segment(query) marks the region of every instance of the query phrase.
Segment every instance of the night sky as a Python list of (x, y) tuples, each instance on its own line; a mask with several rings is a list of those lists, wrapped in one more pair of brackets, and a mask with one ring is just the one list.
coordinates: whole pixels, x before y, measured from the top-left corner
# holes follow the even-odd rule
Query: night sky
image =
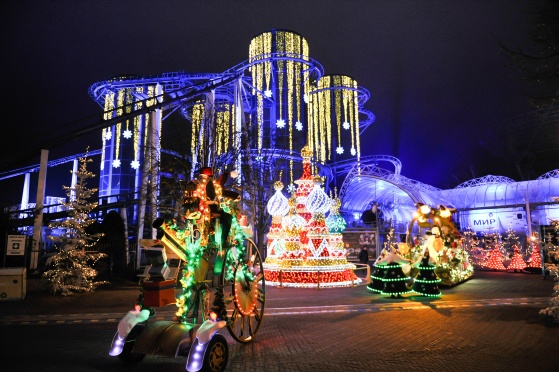
[[(521, 75), (514, 70), (499, 43), (514, 47), (527, 44), (535, 13), (548, 1), (422, 1), (386, 0), (210, 1), (75, 1), (4, 1), (0, 17), (3, 62), (2, 127), (5, 142), (0, 151), (1, 171), (38, 161), (40, 145), (96, 122), (102, 110), (88, 95), (89, 85), (121, 74), (156, 75), (166, 72), (221, 72), (247, 59), (249, 42), (257, 34), (272, 29), (285, 29), (297, 32), (308, 40), (311, 57), (322, 64), (326, 74), (347, 74), (372, 93), (365, 107), (378, 117), (362, 136), (363, 155), (392, 155), (403, 162), (402, 175), (441, 188), (451, 188), (466, 180), (490, 174), (520, 179), (512, 163), (496, 156), (479, 144), (487, 128), (534, 110), (524, 92)], [(78, 140), (50, 148), (50, 159), (84, 152), (87, 145), (96, 150), (101, 146), (100, 133), (95, 133)], [(4, 199), (12, 191), (20, 198), (23, 177), (0, 182)], [(558, 167), (546, 158), (537, 176)], [(64, 194), (58, 185), (56, 190), (49, 186), (47, 194)]]

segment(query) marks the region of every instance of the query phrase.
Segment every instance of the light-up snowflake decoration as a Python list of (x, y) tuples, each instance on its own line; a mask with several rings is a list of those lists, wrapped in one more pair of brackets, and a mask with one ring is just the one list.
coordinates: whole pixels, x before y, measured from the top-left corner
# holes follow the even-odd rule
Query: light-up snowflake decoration
[(110, 140), (112, 137), (112, 132), (108, 131), (107, 130), (104, 134), (104, 139), (106, 140)]
[(301, 122), (297, 121), (295, 124), (295, 128), (299, 131), (302, 131), (303, 127), (303, 124)]
[(115, 168), (119, 168), (121, 164), (121, 161), (119, 159), (115, 159), (114, 161), (113, 159), (112, 166)]
[(305, 103), (308, 103), (308, 95), (306, 94), (304, 94), (303, 98)]
[(137, 160), (133, 160), (131, 163), (131, 168), (136, 169), (138, 169), (140, 165), (140, 162)]
[(351, 155), (355, 156), (356, 155), (356, 151), (355, 148), (351, 148), (350, 152), (351, 154)]
[(339, 146), (338, 148), (337, 146), (336, 152), (339, 154), (343, 154), (344, 152), (344, 151), (343, 147)]
[(264, 92), (264, 96), (268, 98), (271, 98), (273, 94), (271, 90), (267, 89), (269, 90), (265, 90)]
[(123, 137), (126, 139), (130, 139), (132, 136), (132, 132), (128, 129), (126, 129), (123, 133)]
[(343, 128), (347, 130), (348, 129), (350, 128), (350, 124), (347, 122), (343, 122), (343, 125), (342, 123)]
[(294, 192), (296, 190), (296, 186), (292, 183), (287, 186), (287, 191), (290, 193)]
[(276, 124), (278, 128), (283, 128), (287, 125), (286, 124), (285, 120), (281, 119), (280, 119), (278, 120), (277, 120)]

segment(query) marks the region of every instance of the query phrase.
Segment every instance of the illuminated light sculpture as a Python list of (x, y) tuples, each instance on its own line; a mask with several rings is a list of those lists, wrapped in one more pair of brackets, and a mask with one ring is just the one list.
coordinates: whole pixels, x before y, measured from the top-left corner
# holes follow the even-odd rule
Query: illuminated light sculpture
[(436, 265), (436, 260), (430, 257), (429, 251), (425, 250), (425, 255), (421, 258), (413, 265), (419, 269), (418, 276), (414, 279), (414, 283), (412, 287), (413, 292), (429, 297), (437, 297), (442, 296), (437, 284), (441, 282), (441, 280), (435, 273)]
[(514, 245), (513, 248), (513, 255), (511, 261), (507, 267), (507, 270), (514, 270), (514, 272), (524, 270), (527, 266), (527, 265), (522, 256), (518, 247), (518, 246)]
[(388, 255), (379, 261), (379, 263), (385, 263), (384, 270), (385, 268), (385, 274), (382, 280), (384, 284), (381, 294), (388, 295), (392, 297), (399, 297), (403, 294), (409, 293), (411, 291), (407, 284), (410, 278), (403, 272), (402, 265), (405, 264), (409, 264), (409, 260), (406, 259), (399, 255), (395, 248), (392, 247)]
[[(324, 191), (321, 186), (322, 181), (320, 177), (313, 178), (310, 167), (310, 149), (306, 146), (303, 150), (303, 175), (300, 180), (294, 181), (298, 184), (297, 193), (289, 199), (290, 213), (282, 219), (282, 239), (285, 249), (284, 253), (278, 258), (277, 255), (264, 263), (265, 280), (268, 285), (277, 285), (295, 287), (321, 287), (350, 286), (361, 281), (354, 273), (355, 265), (348, 263), (341, 237), (335, 239), (336, 245), (334, 249), (328, 244), (331, 240), (330, 228), (326, 224), (325, 213), (330, 210), (331, 199)], [(343, 219), (338, 212), (339, 204), (334, 207), (336, 215), (332, 217), (331, 221), (337, 221), (333, 228), (334, 234), (341, 234), (346, 221), (341, 222), (339, 218)]]
[(387, 248), (383, 248), (378, 258), (374, 262), (372, 271), (370, 277), (371, 281), (367, 287), (367, 289), (373, 292), (380, 293), (383, 291), (384, 285), (383, 279), (386, 273), (386, 268), (387, 262), (383, 260), (388, 254)]
[(485, 267), (494, 270), (506, 270), (506, 269), (503, 263), (504, 258), (499, 246), (498, 242), (490, 253), (490, 255), (485, 264)]
[(541, 271), (542, 267), (541, 248), (539, 244), (534, 244), (532, 248), (532, 252), (530, 256), (527, 261), (527, 265), (525, 269), (532, 272)]
[(345, 229), (346, 225), (345, 219), (340, 215), (339, 210), (341, 206), (341, 200), (337, 196), (337, 189), (334, 196), (335, 197), (331, 197), (330, 208), (330, 212), (328, 216), (325, 221), (329, 231), (330, 235), (328, 239), (328, 244), (331, 250), (331, 255), (335, 257), (346, 257), (347, 252), (344, 247), (343, 237), (342, 233)]
[[(307, 198), (314, 186), (314, 182), (311, 167), (311, 162), (312, 152), (309, 146), (304, 146), (301, 151), (303, 172), (300, 178), (294, 182), (297, 186), (295, 195), (297, 204), (296, 211), (298, 215), (305, 219), (307, 224), (312, 219), (312, 213), (307, 209), (306, 204)], [(305, 250), (308, 243), (307, 231), (306, 227), (300, 231), (300, 241)]]
[(462, 282), (472, 277), (474, 273), (469, 252), (464, 248), (463, 244), (465, 243), (452, 220), (452, 215), (456, 209), (440, 205), (436, 208), (434, 208), (422, 203), (416, 203), (417, 210), (414, 213), (413, 217), (408, 229), (408, 236), (411, 236), (413, 224), (417, 222), (420, 227), (429, 229), (420, 250), (414, 249), (411, 242), (408, 241), (409, 251), (406, 257), (415, 262), (422, 256), (425, 249), (427, 249), (431, 258), (435, 260), (435, 273), (441, 279), (440, 286), (452, 286)]
[(322, 180), (317, 175), (314, 179), (314, 186), (307, 198), (306, 203), (307, 210), (311, 211), (312, 217), (307, 226), (308, 231), (307, 236), (309, 238), (308, 245), (311, 255), (306, 258), (310, 265), (321, 266), (324, 259), (330, 259), (330, 248), (328, 244), (329, 232), (325, 222), (325, 213), (330, 209), (330, 199), (321, 186)]
[(268, 202), (267, 207), (268, 212), (272, 217), (272, 221), (269, 232), (267, 236), (267, 250), (268, 254), (266, 259), (266, 263), (275, 264), (278, 262), (278, 257), (282, 256), (285, 252), (285, 244), (282, 229), (282, 219), (288, 212), (290, 208), (286, 197), (282, 193), (284, 185), (281, 181), (277, 181), (274, 185), (275, 192)]
[(301, 231), (306, 228), (306, 223), (305, 219), (296, 213), (296, 201), (294, 195), (289, 199), (290, 213), (282, 219), (283, 239), (285, 250), (285, 255), (282, 264), (283, 267), (290, 266), (302, 266), (306, 257), (306, 251), (301, 247), (300, 236)]

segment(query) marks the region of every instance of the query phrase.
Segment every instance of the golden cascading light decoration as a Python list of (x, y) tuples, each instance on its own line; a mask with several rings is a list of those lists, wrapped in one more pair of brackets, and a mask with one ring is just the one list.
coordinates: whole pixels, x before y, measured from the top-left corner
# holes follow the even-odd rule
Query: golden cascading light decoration
[[(120, 151), (120, 146), (122, 123), (118, 122), (115, 127), (115, 149), (113, 163), (113, 167), (117, 168), (121, 164), (119, 163)], [(118, 90), (117, 101), (117, 110), (116, 112), (117, 116), (122, 116), (124, 111), (123, 109), (125, 97), (125, 89)]]
[[(105, 97), (104, 108), (104, 112), (103, 117), (105, 121), (111, 119), (111, 113), (114, 108), (114, 93), (110, 91)], [(103, 170), (104, 168), (104, 163), (106, 156), (105, 151), (106, 141), (110, 139), (111, 133), (111, 128), (109, 127), (102, 130), (102, 140), (103, 144), (102, 148), (101, 161), (100, 169)]]
[[(139, 143), (141, 124), (141, 116), (134, 116), (134, 129), (133, 133), (134, 139), (134, 149), (133, 147), (134, 155), (134, 161), (139, 168), (140, 154), (139, 150), (140, 148)], [(139, 101), (140, 102), (135, 103), (135, 109), (138, 110), (143, 107), (143, 102)], [(139, 87), (135, 89), (137, 93), (143, 93), (144, 89), (143, 87)]]
[[(200, 159), (201, 153), (199, 144), (203, 142), (203, 137), (204, 133), (201, 130), (202, 123), (204, 116), (204, 107), (203, 103), (197, 103), (193, 105), (192, 116), (192, 121), (191, 147), (192, 155), (199, 159)], [(201, 136), (201, 140), (199, 142), (199, 136)]]
[[(309, 61), (308, 52), (308, 45), (305, 39), (296, 33), (283, 30), (272, 30), (258, 35), (252, 39), (249, 49), (249, 59), (253, 88), (252, 92), (256, 95), (256, 117), (258, 144), (259, 149), (264, 146), (263, 129), (268, 125), (274, 125), (278, 128), (271, 128), (273, 133), (286, 128), (289, 140), (288, 147), (292, 152), (295, 138), (295, 130), (303, 130), (301, 101), (308, 95), (310, 85), (308, 64), (303, 61)], [(267, 110), (263, 100), (273, 97), (277, 111)], [(275, 138), (270, 138), (270, 143), (274, 144)]]
[[(358, 108), (358, 89), (357, 82), (350, 77), (341, 75), (328, 75), (319, 79), (315, 89), (311, 91), (309, 102), (309, 123), (313, 124), (313, 128), (309, 128), (309, 133), (314, 135), (308, 137), (314, 141), (310, 145), (314, 152), (316, 158), (320, 161), (330, 160), (332, 151), (336, 151), (339, 155), (344, 154), (347, 149), (351, 155), (360, 159), (360, 148)], [(336, 146), (334, 146), (332, 136), (336, 135)], [(344, 134), (347, 130), (348, 134)]]
[(222, 111), (217, 112), (216, 119), (216, 124), (217, 140), (216, 138), (217, 145), (216, 154), (219, 155), (227, 152), (229, 148), (229, 141), (231, 122), (231, 112), (232, 106), (228, 104), (224, 104)]

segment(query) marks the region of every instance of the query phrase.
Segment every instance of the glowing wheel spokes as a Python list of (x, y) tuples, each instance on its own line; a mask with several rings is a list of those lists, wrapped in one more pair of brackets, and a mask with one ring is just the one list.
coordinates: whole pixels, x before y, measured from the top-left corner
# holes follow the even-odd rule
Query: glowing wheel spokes
[(265, 283), (263, 267), (259, 252), (253, 242), (247, 238), (246, 256), (251, 258), (248, 260), (239, 259), (240, 264), (235, 267), (235, 271), (233, 276), (234, 280), (232, 284), (233, 296), (233, 301), (227, 304), (229, 321), (227, 326), (229, 331), (233, 338), (239, 342), (245, 343), (251, 341), (259, 330), (263, 318), (265, 303)]

